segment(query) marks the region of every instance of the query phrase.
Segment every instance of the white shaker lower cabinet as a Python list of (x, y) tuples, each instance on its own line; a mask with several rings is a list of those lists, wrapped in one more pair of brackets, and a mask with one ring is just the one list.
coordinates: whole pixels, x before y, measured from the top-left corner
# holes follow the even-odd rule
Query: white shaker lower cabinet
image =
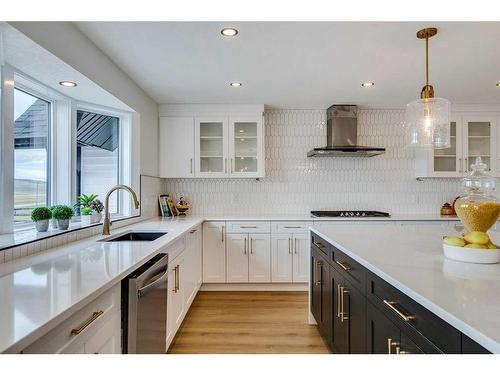
[(247, 245), (249, 249), (248, 254), (248, 281), (251, 283), (267, 283), (271, 282), (271, 259), (270, 238), (270, 234), (249, 234)]
[(120, 303), (121, 293), (120, 283), (108, 290), (39, 339), (23, 350), (22, 352), (28, 354), (119, 354), (122, 352), (121, 347), (121, 310)]
[(167, 321), (166, 350), (169, 347), (188, 310), (194, 299), (201, 285), (201, 265), (202, 261), (201, 240), (201, 225), (185, 234), (184, 242), (178, 242), (170, 247), (179, 247), (184, 243), (184, 248), (181, 249), (177, 248), (169, 252), (170, 246), (167, 250), (170, 254), (174, 254), (172, 259), (169, 259), (168, 294), (167, 307)]
[(272, 262), (272, 282), (293, 283), (307, 282), (309, 273), (309, 259), (308, 238), (308, 234), (273, 234), (271, 238), (272, 254), (271, 252)]
[(227, 248), (226, 252), (227, 254), (227, 283), (247, 283), (249, 280), (249, 270), (247, 244), (248, 246), (248, 234), (233, 233), (233, 234), (226, 234)]
[(293, 235), (289, 234), (273, 234), (271, 238), (271, 243), (272, 251), (271, 255), (272, 261), (272, 282), (280, 282), (291, 283), (293, 280), (293, 251), (292, 247), (293, 241)]
[(249, 233), (230, 233), (226, 235), (227, 245), (226, 251), (227, 257), (227, 283), (267, 283), (271, 282), (271, 265), (270, 242), (270, 234)]
[(305, 234), (293, 234), (293, 267), (292, 280), (294, 283), (303, 282), (308, 282), (310, 269), (309, 264), (310, 254), (309, 236), (306, 232)]
[(225, 221), (219, 221), (217, 222), (205, 222), (203, 225), (203, 282), (208, 283), (226, 283), (226, 254)]

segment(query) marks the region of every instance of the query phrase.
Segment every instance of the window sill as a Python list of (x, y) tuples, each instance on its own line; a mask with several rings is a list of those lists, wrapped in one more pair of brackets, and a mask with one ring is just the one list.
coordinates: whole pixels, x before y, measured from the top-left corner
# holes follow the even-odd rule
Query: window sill
[[(20, 225), (14, 229), (14, 233), (0, 235), (0, 251), (14, 247), (45, 239), (87, 228), (94, 227), (102, 225), (103, 222), (91, 224), (83, 224), (78, 217), (70, 223), (69, 228), (66, 230), (55, 229), (50, 226), (48, 232), (37, 232), (33, 224)], [(139, 217), (141, 215), (131, 216), (111, 215), (111, 222), (116, 222)]]

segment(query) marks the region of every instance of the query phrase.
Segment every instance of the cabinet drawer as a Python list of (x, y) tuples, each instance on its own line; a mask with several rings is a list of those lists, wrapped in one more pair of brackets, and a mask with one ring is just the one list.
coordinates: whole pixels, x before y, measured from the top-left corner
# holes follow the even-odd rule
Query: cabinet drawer
[[(104, 324), (113, 318), (120, 318), (120, 283), (101, 295), (53, 329), (44, 336), (23, 350), (23, 353), (34, 354), (75, 353), (78, 348), (98, 330), (102, 328)], [(72, 330), (84, 327), (85, 323), (89, 323), (88, 326), (82, 329), (80, 333), (72, 333)], [(91, 321), (92, 314), (103, 311), (100, 315)]]
[(311, 246), (320, 250), (323, 255), (327, 258), (330, 263), (334, 260), (334, 255), (332, 246), (325, 240), (321, 237), (313, 233), (311, 237)]
[(283, 222), (271, 222), (271, 233), (307, 233), (308, 229), (312, 224), (312, 222), (302, 221), (289, 221)]
[(375, 305), (395, 322), (404, 330), (405, 326), (411, 333), (411, 329), (416, 330), (440, 350), (445, 353), (461, 353), (461, 336), (460, 332), (443, 320), (377, 276), (367, 270), (367, 285), (366, 290), (368, 297)]
[(333, 265), (339, 272), (342, 276), (346, 276), (352, 283), (354, 287), (361, 291), (364, 296), (365, 291), (366, 268), (365, 268), (357, 262), (339, 250), (332, 246), (333, 256)]
[(168, 253), (169, 258), (169, 262), (173, 261), (182, 251), (184, 251), (186, 245), (186, 241), (185, 236), (183, 237), (178, 239), (173, 243), (169, 245), (165, 248), (165, 252)]
[(227, 224), (227, 233), (270, 233), (270, 221), (229, 221)]

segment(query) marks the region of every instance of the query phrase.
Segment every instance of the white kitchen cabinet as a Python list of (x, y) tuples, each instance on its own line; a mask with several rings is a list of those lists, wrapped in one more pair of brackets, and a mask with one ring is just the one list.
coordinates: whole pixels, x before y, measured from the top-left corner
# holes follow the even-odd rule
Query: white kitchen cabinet
[(291, 233), (287, 234), (279, 233), (272, 235), (271, 240), (272, 253), (271, 251), (272, 265), (271, 276), (272, 282), (291, 283), (302, 283), (308, 281), (309, 269), (309, 258), (308, 233)]
[(228, 122), (227, 117), (197, 117), (195, 121), (195, 171), (196, 177), (226, 177), (228, 174)]
[(293, 276), (292, 278), (294, 283), (308, 282), (310, 269), (309, 264), (310, 255), (309, 236), (308, 232), (301, 234), (293, 234)]
[(270, 234), (249, 234), (247, 243), (248, 261), (248, 282), (253, 283), (266, 283), (271, 282), (271, 262), (270, 239)]
[(203, 276), (203, 282), (208, 283), (226, 283), (226, 249), (225, 226), (225, 221), (221, 222), (205, 222), (203, 225)]
[(201, 265), (201, 244), (199, 240), (201, 237), (201, 226), (190, 230), (186, 236), (185, 263), (187, 265), (183, 271), (184, 283), (183, 287), (185, 291), (184, 296), (184, 304), (189, 305), (192, 303), (200, 286), (201, 272), (202, 274)]
[(184, 254), (182, 253), (173, 260), (169, 260), (168, 288), (167, 309), (167, 332), (166, 337), (167, 347), (168, 347), (181, 323), (185, 312), (185, 299), (184, 295), (185, 291), (184, 284)]
[(78, 311), (42, 337), (21, 351), (27, 354), (53, 354), (57, 353), (74, 354), (98, 353), (121, 354), (121, 309), (120, 305), (121, 297), (120, 283), (102, 294), (94, 300)]
[(272, 253), (271, 251), (272, 267), (271, 273), (272, 282), (286, 282), (291, 283), (293, 279), (293, 248), (292, 250), (293, 235), (287, 234), (273, 234), (271, 238), (271, 243)]
[(160, 105), (160, 165), (161, 177), (228, 178), (259, 178), (265, 176), (265, 163), (263, 105), (187, 105)]
[(231, 233), (226, 235), (226, 242), (227, 269), (226, 274), (228, 283), (247, 283), (249, 274), (248, 263), (248, 234)]
[(486, 114), (481, 112), (469, 113), (453, 113), (451, 123), (451, 147), (446, 149), (429, 149), (416, 151), (416, 172), (417, 178), (438, 177), (462, 177), (470, 172), (470, 165), (474, 163), (477, 156), (481, 156), (483, 162), (487, 164), (488, 169), (498, 173), (500, 166), (500, 162), (497, 162), (498, 148), (498, 135), (497, 116), (493, 114)]
[(227, 244), (226, 252), (227, 254), (227, 283), (265, 283), (271, 281), (271, 267), (270, 238), (269, 234), (228, 233), (226, 236)]
[(185, 178), (194, 177), (195, 148), (194, 139), (195, 141), (194, 122), (193, 117), (185, 116), (170, 117), (164, 116), (159, 119), (159, 161), (160, 177), (167, 178)]
[(232, 177), (263, 177), (264, 173), (263, 142), (264, 140), (262, 116), (255, 116), (251, 117), (230, 117), (229, 122), (229, 172)]

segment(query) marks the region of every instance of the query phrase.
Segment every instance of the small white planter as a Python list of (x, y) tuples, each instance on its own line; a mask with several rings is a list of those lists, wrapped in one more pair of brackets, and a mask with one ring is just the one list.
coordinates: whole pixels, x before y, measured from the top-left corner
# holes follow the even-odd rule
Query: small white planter
[(102, 214), (97, 212), (93, 212), (89, 215), (83, 215), (81, 216), (81, 220), (82, 224), (87, 225), (95, 224), (100, 222), (102, 218)]
[(57, 219), (58, 227), (61, 230), (67, 230), (69, 227), (69, 219)]
[(48, 230), (49, 225), (49, 221), (48, 219), (46, 220), (35, 221), (35, 226), (37, 231), (40, 232), (47, 232)]
[(81, 218), (81, 223), (84, 225), (88, 225), (92, 224), (92, 215), (82, 215)]

